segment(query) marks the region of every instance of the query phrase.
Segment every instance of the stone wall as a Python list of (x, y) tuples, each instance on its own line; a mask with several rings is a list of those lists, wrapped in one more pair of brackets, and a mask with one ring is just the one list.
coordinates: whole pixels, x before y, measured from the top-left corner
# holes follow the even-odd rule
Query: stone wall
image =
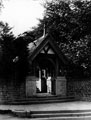
[(29, 97), (37, 95), (36, 94), (36, 80), (37, 82), (38, 78), (34, 76), (27, 76), (26, 81), (26, 97)]
[(7, 80), (0, 78), (0, 103), (3, 103), (12, 102), (18, 99), (21, 99), (25, 97), (25, 83), (19, 84), (15, 82), (12, 80), (9, 81), (8, 79), (6, 83), (5, 81)]
[(56, 80), (56, 95), (66, 96), (66, 79), (63, 75), (63, 78), (62, 76), (58, 76)]
[(86, 100), (91, 101), (91, 80), (89, 79), (85, 79), (79, 80), (81, 79), (77, 79), (71, 80), (70, 78), (67, 82), (67, 95), (70, 96), (74, 96), (76, 99), (81, 100)]

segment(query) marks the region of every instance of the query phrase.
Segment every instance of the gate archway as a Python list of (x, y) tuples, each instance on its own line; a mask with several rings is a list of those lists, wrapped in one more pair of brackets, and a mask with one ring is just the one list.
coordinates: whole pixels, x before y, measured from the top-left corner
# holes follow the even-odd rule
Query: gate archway
[(66, 80), (64, 76), (64, 70), (68, 65), (69, 67), (69, 62), (59, 48), (54, 39), (51, 35), (50, 36), (49, 34), (44, 37), (39, 38), (39, 39), (34, 41), (29, 44), (29, 60), (30, 66), (29, 79), (27, 79), (26, 86), (26, 92), (27, 96), (33, 96), (37, 94), (39, 92), (45, 93), (49, 92), (53, 94), (59, 95), (63, 95), (66, 94)]

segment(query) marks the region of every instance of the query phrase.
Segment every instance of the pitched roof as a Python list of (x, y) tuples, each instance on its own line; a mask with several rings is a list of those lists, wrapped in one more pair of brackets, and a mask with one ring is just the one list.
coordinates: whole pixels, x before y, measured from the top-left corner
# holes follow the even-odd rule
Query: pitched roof
[(41, 43), (45, 38), (47, 35), (45, 37), (41, 37), (38, 39), (30, 43), (29, 44), (28, 49), (29, 47), (29, 56), (31, 56), (34, 51)]
[(46, 34), (45, 37), (42, 37), (38, 39), (33, 42), (30, 43), (28, 47), (29, 49), (29, 60), (33, 61), (34, 59), (41, 51), (45, 46), (45, 44), (46, 46), (48, 42), (49, 43), (55, 52), (58, 56), (61, 61), (65, 64), (68, 64), (69, 61), (68, 60), (64, 54), (63, 54), (54, 40), (54, 38), (50, 35)]

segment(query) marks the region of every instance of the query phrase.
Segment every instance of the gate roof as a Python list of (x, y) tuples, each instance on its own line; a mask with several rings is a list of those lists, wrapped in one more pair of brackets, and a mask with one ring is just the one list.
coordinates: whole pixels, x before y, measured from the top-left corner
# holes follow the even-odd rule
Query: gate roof
[(29, 58), (28, 56), (29, 60), (29, 61), (33, 61), (35, 58), (48, 43), (49, 43), (53, 50), (54, 50), (55, 54), (57, 54), (57, 55), (62, 62), (67, 65), (69, 62), (69, 60), (67, 58), (62, 52), (58, 46), (54, 39), (51, 35), (46, 34), (45, 37), (42, 37), (30, 43), (28, 49), (29, 47)]

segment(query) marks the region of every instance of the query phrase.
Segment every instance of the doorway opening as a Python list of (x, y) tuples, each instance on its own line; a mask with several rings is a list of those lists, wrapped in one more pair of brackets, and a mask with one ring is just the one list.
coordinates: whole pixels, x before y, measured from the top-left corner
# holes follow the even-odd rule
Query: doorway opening
[(41, 59), (41, 60), (38, 64), (38, 69), (37, 70), (38, 76), (38, 80), (36, 81), (36, 85), (37, 93), (44, 93), (55, 94), (55, 65), (53, 61), (49, 59)]

